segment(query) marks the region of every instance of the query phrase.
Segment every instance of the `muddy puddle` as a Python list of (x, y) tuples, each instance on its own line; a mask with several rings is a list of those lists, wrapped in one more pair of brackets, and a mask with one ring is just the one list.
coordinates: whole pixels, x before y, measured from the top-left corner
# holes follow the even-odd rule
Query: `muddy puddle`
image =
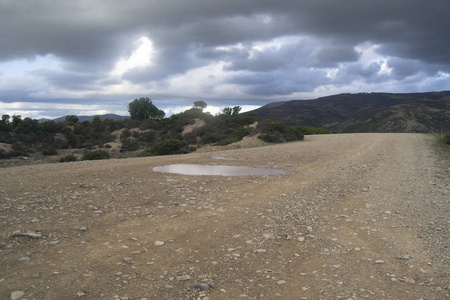
[(152, 171), (163, 173), (171, 173), (185, 175), (199, 175), (222, 176), (274, 176), (278, 175), (289, 174), (288, 172), (278, 169), (256, 168), (236, 166), (214, 165), (205, 165), (183, 164), (172, 164), (174, 165), (169, 165), (154, 167)]

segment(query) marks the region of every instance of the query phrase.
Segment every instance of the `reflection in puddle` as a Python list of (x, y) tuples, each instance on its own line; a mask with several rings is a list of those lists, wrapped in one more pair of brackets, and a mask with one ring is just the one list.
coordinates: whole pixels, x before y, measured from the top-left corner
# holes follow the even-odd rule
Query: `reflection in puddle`
[(219, 160), (235, 160), (237, 159), (229, 157), (217, 156), (211, 156), (211, 158)]
[(157, 172), (166, 173), (172, 173), (186, 175), (206, 175), (229, 176), (257, 176), (272, 175), (276, 175), (289, 174), (282, 170), (277, 169), (255, 168), (234, 166), (214, 165), (202, 165), (180, 164), (173, 164), (164, 166), (154, 167), (153, 171)]

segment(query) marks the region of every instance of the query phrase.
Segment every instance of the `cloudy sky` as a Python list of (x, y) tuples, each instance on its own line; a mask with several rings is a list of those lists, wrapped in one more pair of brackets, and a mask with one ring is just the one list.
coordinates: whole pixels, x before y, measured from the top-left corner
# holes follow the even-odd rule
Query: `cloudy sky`
[(127, 106), (134, 98), (150, 97), (156, 106), (169, 114), (183, 110), (198, 100), (204, 100), (214, 114), (224, 107), (239, 105), (247, 109), (278, 101), (296, 99), (309, 99), (338, 93), (377, 92), (406, 92), (450, 90), (450, 0), (444, 0), (209, 0), (104, 0), (0, 0), (0, 114), (17, 114), (34, 118), (47, 117), (52, 118), (69, 114), (90, 115), (109, 113), (128, 115)]

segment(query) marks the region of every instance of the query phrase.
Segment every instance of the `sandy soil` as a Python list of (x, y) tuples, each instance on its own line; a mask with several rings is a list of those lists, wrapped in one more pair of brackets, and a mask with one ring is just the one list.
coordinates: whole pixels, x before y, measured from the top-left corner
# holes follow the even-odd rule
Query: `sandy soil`
[[(0, 169), (0, 299), (449, 299), (449, 177), (433, 150), (431, 136), (418, 134), (343, 134), (339, 135), (307, 136), (305, 141), (280, 145), (173, 156), (33, 165)], [(255, 177), (190, 176), (152, 172), (152, 167), (174, 163), (242, 166), (272, 168), (288, 171), (288, 175)]]

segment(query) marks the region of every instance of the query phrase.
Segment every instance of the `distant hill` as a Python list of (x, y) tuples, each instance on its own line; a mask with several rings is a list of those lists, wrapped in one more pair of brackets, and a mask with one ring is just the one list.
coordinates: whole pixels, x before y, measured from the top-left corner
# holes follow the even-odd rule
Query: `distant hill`
[[(106, 119), (111, 119), (115, 121), (120, 121), (131, 118), (128, 116), (122, 116), (114, 114), (106, 114), (102, 115), (95, 115), (98, 116), (103, 120)], [(77, 116), (80, 122), (89, 121), (90, 123), (95, 116)], [(54, 119), (52, 120), (57, 123), (64, 122), (66, 117), (67, 116), (65, 116)], [(39, 120), (40, 122), (42, 121), (46, 121), (46, 119), (44, 120)]]
[(340, 132), (437, 132), (450, 130), (450, 91), (442, 91), (444, 92), (414, 93), (395, 94), (391, 93), (376, 93), (342, 94), (324, 97), (313, 100), (295, 100), (271, 103), (252, 111), (252, 113), (291, 125), (312, 126), (325, 128)]

